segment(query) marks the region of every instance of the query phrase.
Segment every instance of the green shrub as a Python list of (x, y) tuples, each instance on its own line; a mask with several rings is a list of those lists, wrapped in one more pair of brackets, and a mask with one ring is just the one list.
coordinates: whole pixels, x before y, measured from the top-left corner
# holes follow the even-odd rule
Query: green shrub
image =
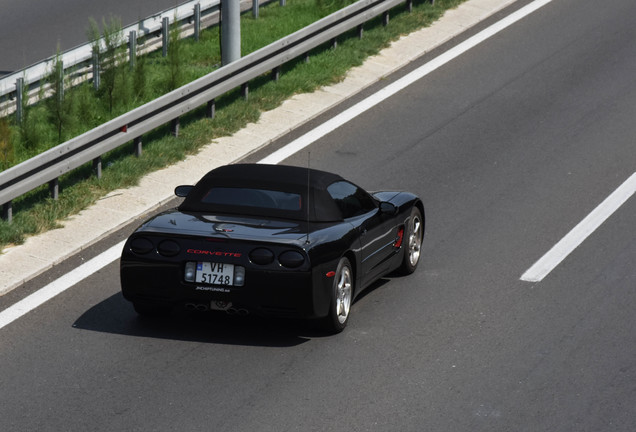
[(169, 32), (167, 78), (165, 87), (166, 93), (174, 90), (184, 84), (183, 81), (182, 63), (183, 57), (183, 41), (181, 38), (180, 28), (176, 19), (176, 13)]
[(15, 156), (13, 137), (8, 119), (6, 118), (0, 118), (0, 169), (5, 169), (13, 164)]
[(146, 56), (142, 56), (137, 59), (134, 67), (133, 74), (133, 87), (134, 93), (136, 100), (144, 100), (146, 97), (146, 83), (147, 79), (146, 74), (147, 74), (146, 67)]
[(94, 42), (93, 45), (93, 52), (99, 52), (100, 86), (98, 91), (106, 100), (109, 113), (113, 113), (117, 102), (122, 106), (127, 106), (129, 92), (126, 84), (128, 80), (126, 57), (126, 47), (124, 40), (122, 29), (121, 21), (118, 17), (111, 16), (108, 21), (104, 18), (102, 21), (101, 37), (105, 43), (103, 48), (99, 45), (100, 33), (99, 26), (95, 20), (91, 18), (90, 20), (88, 33)]
[(52, 68), (46, 80), (48, 82), (51, 94), (45, 100), (45, 104), (57, 134), (57, 143), (63, 142), (63, 133), (69, 126), (73, 119), (72, 113), (73, 107), (73, 98), (66, 98), (64, 94), (65, 87), (64, 70), (62, 61), (60, 59), (59, 51), (54, 60)]

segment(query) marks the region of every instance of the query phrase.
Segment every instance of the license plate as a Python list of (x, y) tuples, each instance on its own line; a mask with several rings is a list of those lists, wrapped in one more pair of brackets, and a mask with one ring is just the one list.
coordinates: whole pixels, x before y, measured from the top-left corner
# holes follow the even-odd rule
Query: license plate
[(195, 281), (199, 283), (218, 285), (233, 285), (234, 273), (234, 265), (225, 263), (201, 262), (197, 262)]

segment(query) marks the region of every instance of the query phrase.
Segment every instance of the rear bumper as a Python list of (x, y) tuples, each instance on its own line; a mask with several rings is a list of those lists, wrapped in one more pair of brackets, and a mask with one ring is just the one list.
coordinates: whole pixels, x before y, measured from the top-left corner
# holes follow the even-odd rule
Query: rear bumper
[(331, 298), (332, 279), (326, 276), (325, 266), (307, 271), (265, 271), (246, 268), (245, 283), (243, 287), (231, 287), (199, 284), (185, 282), (183, 278), (184, 264), (165, 262), (152, 262), (137, 260), (127, 260), (122, 258), (120, 275), (123, 296), (130, 302), (166, 306), (178, 306), (192, 304), (209, 306), (213, 309), (217, 309), (219, 304), (231, 304), (234, 309), (245, 309), (254, 314), (310, 319), (322, 317), (327, 314)]

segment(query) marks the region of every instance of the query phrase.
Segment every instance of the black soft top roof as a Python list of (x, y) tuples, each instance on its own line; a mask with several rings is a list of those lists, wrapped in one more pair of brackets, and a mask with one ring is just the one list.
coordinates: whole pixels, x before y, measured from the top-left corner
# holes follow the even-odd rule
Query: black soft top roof
[[(219, 213), (279, 217), (284, 218), (317, 222), (328, 222), (342, 220), (342, 214), (334, 201), (327, 191), (327, 187), (335, 182), (344, 180), (341, 176), (328, 172), (300, 167), (281, 165), (253, 164), (235, 164), (220, 167), (208, 172), (196, 185), (179, 208), (180, 211)], [(302, 198), (302, 208), (297, 211), (238, 206), (220, 206), (202, 202), (203, 197), (214, 187), (259, 189), (279, 191), (299, 194)]]

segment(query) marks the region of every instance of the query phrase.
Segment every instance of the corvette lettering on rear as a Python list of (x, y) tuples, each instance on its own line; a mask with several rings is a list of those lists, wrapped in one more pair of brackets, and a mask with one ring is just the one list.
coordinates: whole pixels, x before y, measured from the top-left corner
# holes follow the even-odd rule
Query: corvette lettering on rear
[(194, 249), (189, 249), (188, 248), (187, 253), (191, 254), (212, 256), (225, 257), (239, 258), (243, 255), (240, 253), (233, 252), (217, 251), (213, 251)]

